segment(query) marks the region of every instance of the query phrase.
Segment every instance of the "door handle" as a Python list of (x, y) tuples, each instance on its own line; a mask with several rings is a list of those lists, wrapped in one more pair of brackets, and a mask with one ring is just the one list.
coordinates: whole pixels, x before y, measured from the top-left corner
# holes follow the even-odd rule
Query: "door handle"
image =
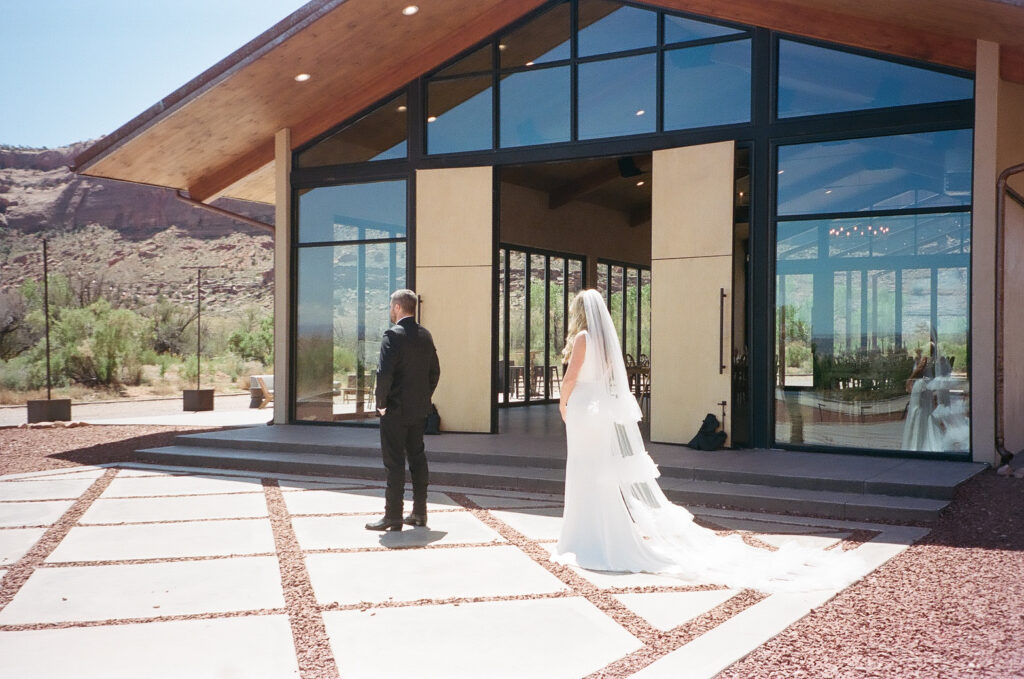
[(719, 373), (724, 374), (726, 367), (724, 360), (724, 343), (725, 339), (724, 330), (724, 314), (725, 300), (727, 295), (724, 288), (720, 288), (720, 335), (719, 346), (720, 350), (719, 363)]

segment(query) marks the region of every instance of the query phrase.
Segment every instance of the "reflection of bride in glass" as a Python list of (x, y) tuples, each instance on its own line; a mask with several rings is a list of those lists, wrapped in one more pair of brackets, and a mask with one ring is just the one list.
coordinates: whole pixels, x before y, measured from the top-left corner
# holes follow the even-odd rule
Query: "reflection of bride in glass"
[(842, 587), (859, 575), (859, 561), (852, 554), (811, 549), (790, 541), (775, 552), (747, 545), (738, 534), (724, 537), (695, 523), (692, 513), (668, 500), (656, 481), (659, 471), (645, 450), (638, 426), (642, 414), (630, 392), (618, 337), (599, 291), (585, 289), (574, 298), (569, 311), (569, 330), (565, 352), (569, 364), (563, 382), (560, 405), (567, 432), (567, 461), (563, 526), (552, 560), (593, 570), (662, 573), (696, 583), (774, 591), (792, 591)]
[(952, 359), (938, 354), (936, 335), (932, 329), (928, 355), (924, 355), (920, 347), (915, 350), (915, 365), (905, 384), (910, 395), (903, 432), (902, 449), (909, 450), (935, 452), (961, 452), (969, 450), (969, 422), (967, 416), (965, 399), (956, 397), (958, 380), (952, 376)]

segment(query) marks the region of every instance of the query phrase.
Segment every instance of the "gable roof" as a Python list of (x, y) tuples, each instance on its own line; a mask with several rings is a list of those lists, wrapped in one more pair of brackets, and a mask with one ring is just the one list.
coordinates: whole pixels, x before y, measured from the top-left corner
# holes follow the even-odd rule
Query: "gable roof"
[[(293, 146), (299, 146), (542, 5), (546, 0), (420, 0), (420, 11), (411, 17), (401, 13), (410, 0), (314, 0), (77, 156), (75, 169), (83, 174), (187, 190), (194, 199), (206, 201), (222, 196), (273, 203), (274, 134), (280, 129), (291, 128)], [(1024, 82), (1024, 10), (1017, 0), (757, 0), (658, 0), (642, 4), (699, 14), (972, 70), (978, 38), (1003, 43), (1002, 70), (1005, 79)], [(293, 79), (299, 73), (311, 73), (311, 80), (300, 83)]]

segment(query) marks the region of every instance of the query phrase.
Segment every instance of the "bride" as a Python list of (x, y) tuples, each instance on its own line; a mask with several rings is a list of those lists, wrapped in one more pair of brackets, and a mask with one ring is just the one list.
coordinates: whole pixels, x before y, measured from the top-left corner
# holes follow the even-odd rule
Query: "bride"
[(562, 382), (560, 409), (567, 431), (567, 459), (563, 524), (552, 560), (592, 570), (659, 573), (674, 576), (696, 584), (715, 584), (773, 592), (841, 588), (861, 575), (859, 560), (849, 553), (820, 551), (789, 542), (774, 552), (747, 545), (738, 534), (724, 537), (696, 524), (691, 513), (668, 500), (656, 481), (659, 471), (645, 450), (638, 426), (642, 414), (629, 389), (619, 342), (610, 315), (599, 292), (585, 289), (571, 301), (567, 343), (563, 353), (569, 364)]

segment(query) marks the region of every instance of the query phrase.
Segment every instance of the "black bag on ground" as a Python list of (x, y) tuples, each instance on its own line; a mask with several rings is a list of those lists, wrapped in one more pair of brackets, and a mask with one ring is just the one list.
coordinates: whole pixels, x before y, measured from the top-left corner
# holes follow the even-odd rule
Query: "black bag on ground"
[(440, 418), (439, 413), (435, 405), (431, 403), (430, 409), (426, 417), (426, 423), (424, 433), (428, 435), (436, 435), (440, 434)]
[(697, 434), (687, 445), (691, 448), (709, 451), (721, 449), (725, 441), (727, 436), (724, 431), (717, 431), (720, 426), (720, 422), (714, 414), (708, 413), (704, 419)]

